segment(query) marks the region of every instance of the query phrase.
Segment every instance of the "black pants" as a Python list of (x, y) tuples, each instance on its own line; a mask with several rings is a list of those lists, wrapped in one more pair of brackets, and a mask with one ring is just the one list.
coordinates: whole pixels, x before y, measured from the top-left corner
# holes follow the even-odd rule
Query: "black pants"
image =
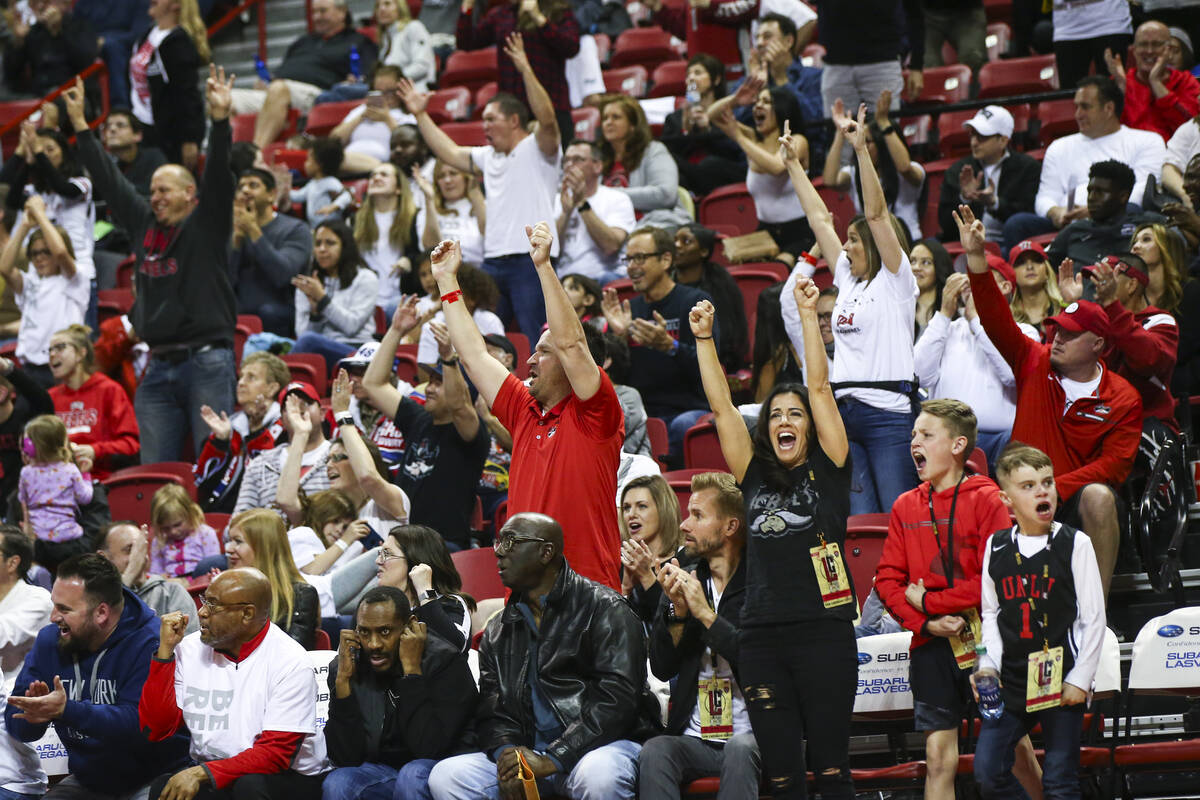
[(1109, 75), (1104, 56), (1105, 50), (1110, 49), (1125, 62), (1127, 50), (1132, 40), (1132, 36), (1128, 34), (1116, 34), (1092, 39), (1069, 41), (1059, 41), (1054, 43), (1054, 50), (1059, 77), (1060, 89), (1074, 89), (1080, 80), (1089, 75), (1089, 68), (1094, 65), (1096, 75), (1105, 77)]
[[(322, 776), (309, 776), (290, 771), (267, 775), (247, 775), (236, 780), (227, 789), (217, 789), (206, 786), (200, 789), (194, 800), (320, 800)], [(159, 776), (151, 783), (148, 800), (157, 800), (173, 773)]]
[(854, 800), (854, 787), (850, 776), (848, 751), (851, 718), (857, 687), (857, 652), (852, 624), (848, 621), (828, 620), (794, 624), (744, 628), (741, 636), (739, 666), (743, 692), (755, 737), (759, 744), (771, 796), (777, 800), (807, 797), (805, 743), (807, 738), (807, 767), (814, 773), (817, 792), (825, 800)]
[(34, 542), (34, 560), (54, 573), (62, 562), (73, 556), (93, 551), (92, 540), (85, 531), (83, 536), (71, 540), (54, 542), (38, 539)]

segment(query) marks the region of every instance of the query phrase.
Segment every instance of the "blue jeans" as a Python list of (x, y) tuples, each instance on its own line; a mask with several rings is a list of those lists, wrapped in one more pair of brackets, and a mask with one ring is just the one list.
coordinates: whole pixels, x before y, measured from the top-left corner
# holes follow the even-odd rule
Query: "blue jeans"
[(1000, 454), (1010, 441), (1011, 435), (1011, 430), (988, 433), (980, 430), (977, 434), (977, 446), (983, 450), (988, 460), (989, 473), (994, 476), (995, 466), (999, 458)]
[(710, 412), (706, 409), (697, 409), (682, 412), (674, 417), (667, 420), (669, 448), (668, 465), (670, 469), (678, 469), (683, 467), (683, 443), (686, 432), (703, 416)]
[(20, 793), (0, 787), (0, 800), (36, 800), (42, 795), (26, 794)]
[(351, 82), (343, 81), (318, 95), (314, 101), (314, 105), (326, 103), (339, 102), (364, 99), (371, 87), (364, 81)]
[(322, 800), (432, 800), (428, 785), (429, 773), (437, 762), (432, 759), (418, 759), (405, 764), (400, 770), (381, 764), (365, 763), (360, 766), (337, 768), (327, 775), (322, 787)]
[(321, 355), (325, 360), (329, 371), (333, 370), (340, 360), (357, 349), (357, 345), (344, 343), (323, 335), (309, 331), (301, 334), (290, 352), (297, 353), (311, 353)]
[(495, 312), (506, 325), (515, 317), (521, 332), (527, 337), (532, 345), (538, 341), (546, 321), (545, 307), (539, 278), (530, 256), (526, 253), (484, 258), (481, 266), (495, 281), (499, 289), (500, 299)]
[(1008, 800), (1015, 798), (1027, 800), (1029, 796), (1012, 774), (1015, 745), (1035, 723), (1041, 722), (1045, 747), (1042, 783), (1046, 800), (1075, 800), (1081, 797), (1079, 778), (1079, 753), (1084, 705), (1051, 708), (1031, 714), (1015, 713), (1007, 708), (1002, 717), (995, 721), (984, 719), (976, 749), (974, 765), (975, 777), (985, 800), (993, 798)]
[(192, 356), (175, 364), (161, 358), (151, 358), (148, 368), (135, 396), (135, 409), (140, 431), (141, 460), (144, 464), (180, 460), (183, 448), (183, 438), (190, 426), (195, 454), (200, 452), (209, 430), (200, 413), (201, 406), (208, 405), (219, 414), (234, 412), (234, 389), (236, 377), (232, 347), (218, 347)]
[(870, 513), (888, 512), (899, 495), (918, 485), (918, 479), (910, 451), (912, 425), (915, 418), (912, 414), (878, 409), (852, 398), (842, 398), (838, 403), (849, 440), (852, 465), (852, 483), (850, 499), (850, 511), (852, 515)]
[(1048, 218), (1029, 212), (1018, 212), (1011, 215), (1003, 224), (1003, 251), (1006, 255), (1020, 242), (1038, 235), (1055, 232), (1057, 230)]
[[(626, 740), (619, 740), (587, 752), (567, 775), (557, 774), (537, 781), (541, 796), (561, 795), (573, 800), (633, 800), (637, 795), (638, 758), (642, 745)], [(434, 800), (500, 800), (496, 765), (483, 753), (473, 753), (442, 760), (434, 768), (429, 777), (429, 787)]]

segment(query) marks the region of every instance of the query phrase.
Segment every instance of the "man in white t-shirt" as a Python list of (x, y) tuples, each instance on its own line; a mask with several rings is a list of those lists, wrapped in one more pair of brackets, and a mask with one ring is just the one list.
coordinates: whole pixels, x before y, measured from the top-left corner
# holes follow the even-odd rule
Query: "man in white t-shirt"
[(562, 241), (560, 258), (557, 264), (557, 272), (560, 276), (575, 273), (597, 280), (602, 286), (625, 275), (625, 271), (618, 262), (619, 253), (628, 235), (637, 225), (632, 203), (626, 193), (599, 185), (603, 169), (603, 154), (597, 143), (577, 139), (569, 145), (563, 158), (563, 175), (561, 189), (555, 200), (554, 209), (558, 236)]
[[(487, 197), (487, 221), (482, 268), (494, 278), (502, 294), (496, 312), (506, 324), (513, 318), (531, 342), (537, 340), (547, 319), (539, 280), (530, 256), (525, 227), (552, 218), (561, 157), (560, 134), (553, 104), (526, 57), (520, 35), (513, 34), (504, 50), (521, 74), (537, 126), (531, 135), (525, 127), (529, 112), (519, 100), (506, 93), (497, 94), (484, 108), (483, 125), (488, 147), (459, 147), (426, 113), (428, 96), (417, 91), (407, 79), (398, 86), (403, 103), (417, 117), (419, 130), (435, 156), (462, 172), (481, 172)], [(554, 239), (551, 256), (558, 257), (558, 239)]]
[(202, 598), (199, 633), (185, 634), (189, 615), (173, 611), (162, 618), (159, 644), (138, 704), (139, 725), (150, 741), (160, 741), (185, 726), (191, 734), (190, 758), (197, 764), (174, 774), (161, 775), (151, 785), (149, 799), (249, 797), (285, 800), (320, 800), (322, 774), (328, 770), (324, 737), (317, 727), (316, 708), (317, 688), (310, 659), (304, 649), (270, 621), (272, 590), (267, 577), (253, 567), (225, 571), (213, 581)]
[(1012, 215), (1004, 224), (1004, 250), (1009, 250), (1019, 242), (1061, 229), (1071, 222), (1088, 217), (1087, 192), (1089, 170), (1094, 163), (1110, 159), (1124, 162), (1134, 170), (1136, 182), (1130, 197), (1132, 203), (1140, 204), (1149, 176), (1159, 177), (1166, 155), (1166, 148), (1161, 136), (1152, 132), (1130, 128), (1120, 123), (1124, 99), (1122, 93), (1108, 77), (1090, 76), (1079, 81), (1074, 99), (1076, 120), (1080, 132), (1055, 140), (1045, 151), (1034, 213), (1022, 212)]

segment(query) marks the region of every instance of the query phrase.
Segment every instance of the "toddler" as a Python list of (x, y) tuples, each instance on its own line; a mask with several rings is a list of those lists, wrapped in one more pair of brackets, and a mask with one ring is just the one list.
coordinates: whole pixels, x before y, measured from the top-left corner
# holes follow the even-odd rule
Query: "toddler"
[(290, 190), (290, 202), (305, 202), (306, 218), (314, 230), (323, 221), (341, 218), (341, 213), (351, 206), (352, 200), (350, 193), (336, 176), (344, 157), (343, 144), (337, 139), (326, 137), (315, 140), (303, 165), (309, 180), (302, 188)]
[(193, 501), (183, 487), (175, 483), (167, 483), (156, 491), (151, 501), (150, 520), (153, 535), (149, 567), (151, 575), (164, 575), (168, 577), (189, 577), (202, 559), (222, 553), (223, 549), (218, 535), (205, 521), (202, 509)]
[(25, 532), (34, 540), (36, 561), (52, 571), (65, 559), (92, 549), (76, 516), (79, 507), (92, 501), (93, 489), (89, 474), (91, 466), (87, 459), (81, 459), (82, 472), (73, 461), (65, 424), (55, 415), (40, 415), (27, 423), (21, 445), (24, 464), (19, 481), (18, 496), (22, 506)]

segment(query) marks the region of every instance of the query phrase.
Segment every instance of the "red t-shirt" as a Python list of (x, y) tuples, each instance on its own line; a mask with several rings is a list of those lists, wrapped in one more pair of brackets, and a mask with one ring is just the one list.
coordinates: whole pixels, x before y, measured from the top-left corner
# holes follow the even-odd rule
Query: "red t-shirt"
[(581, 575), (619, 591), (620, 538), (616, 513), (617, 474), (624, 435), (624, 414), (608, 375), (600, 371), (601, 386), (592, 398), (582, 401), (572, 394), (545, 413), (521, 380), (509, 374), (496, 396), (491, 410), (513, 436), (513, 454), (509, 476), (508, 510), (510, 515), (521, 512), (540, 512), (557, 520), (564, 530), (564, 553), (571, 568)]

